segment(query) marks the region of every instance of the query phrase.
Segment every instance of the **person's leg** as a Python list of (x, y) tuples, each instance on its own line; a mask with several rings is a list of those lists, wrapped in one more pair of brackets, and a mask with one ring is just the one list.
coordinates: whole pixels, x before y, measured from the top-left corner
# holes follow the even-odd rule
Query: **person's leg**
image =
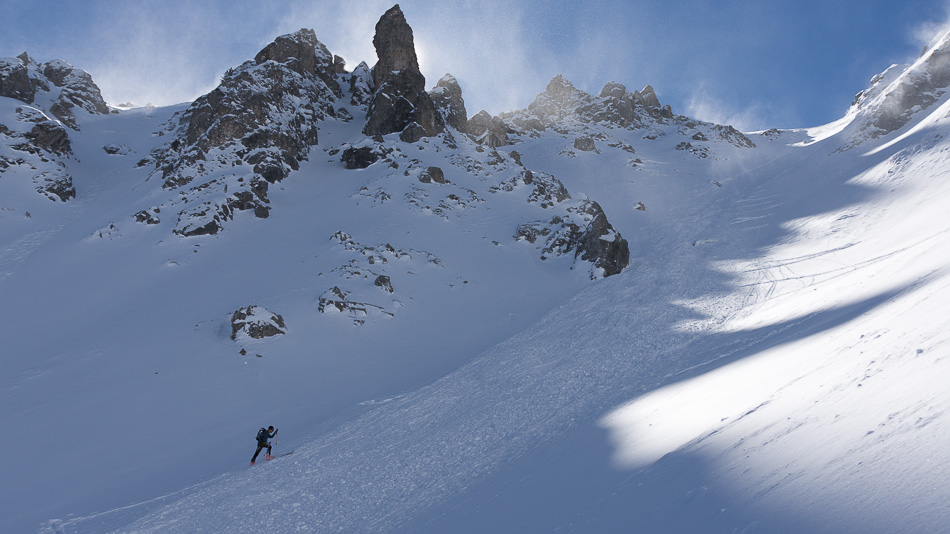
[(254, 463), (259, 454), (263, 448), (265, 446), (261, 443), (259, 443), (255, 453), (251, 459), (251, 463)]

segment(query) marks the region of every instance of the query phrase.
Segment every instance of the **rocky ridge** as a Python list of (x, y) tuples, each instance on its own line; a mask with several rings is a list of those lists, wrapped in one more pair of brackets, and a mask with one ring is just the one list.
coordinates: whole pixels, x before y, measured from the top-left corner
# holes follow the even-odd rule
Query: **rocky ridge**
[[(165, 189), (179, 194), (168, 202), (179, 207), (175, 233), (185, 237), (218, 234), (238, 211), (249, 211), (259, 218), (268, 218), (271, 207), (267, 194), (269, 186), (285, 179), (318, 143), (319, 124), (324, 121), (348, 121), (365, 111), (364, 140), (323, 148), (330, 155), (338, 154), (347, 169), (365, 169), (380, 162), (392, 169), (391, 176), (413, 177), (417, 184), (400, 195), (403, 201), (422, 212), (448, 218), (484, 203), (486, 192), (450, 183), (441, 168), (423, 164), (406, 153), (404, 146), (443, 132), (446, 124), (459, 132), (471, 134), (475, 144), (505, 145), (505, 133), (498, 130), (502, 121), (480, 114), (467, 121), (461, 86), (448, 74), (427, 94), (414, 49), (412, 31), (397, 4), (380, 18), (374, 42), (380, 60), (371, 70), (363, 63), (348, 74), (341, 59), (331, 54), (310, 29), (278, 37), (251, 60), (227, 72), (218, 88), (197, 100), (165, 128), (175, 138), (152, 156)], [(559, 206), (571, 196), (556, 179), (540, 172), (535, 176), (514, 159), (491, 150), (469, 157), (465, 164), (498, 172), (512, 170), (535, 191), (526, 200), (543, 208), (563, 210), (561, 217), (532, 223), (536, 229), (548, 224), (553, 228), (543, 233), (562, 235), (567, 243), (543, 253), (542, 258), (573, 251), (578, 258), (595, 266), (591, 272), (594, 278), (619, 272), (629, 260), (617, 251), (626, 251), (626, 242), (616, 234), (617, 249), (611, 251), (611, 260), (599, 260), (581, 228), (606, 215), (587, 206)], [(398, 194), (381, 185), (366, 184), (358, 196), (372, 196), (374, 203), (385, 203)], [(419, 146), (426, 151), (458, 148), (454, 137), (440, 134), (434, 146)], [(161, 205), (136, 212), (135, 221), (156, 224)], [(441, 191), (436, 201), (427, 184), (449, 188), (452, 192)], [(339, 289), (327, 302), (350, 302), (339, 295), (349, 290)], [(549, 198), (544, 188), (557, 181), (555, 198)], [(509, 188), (504, 182), (488, 188), (493, 192)], [(567, 220), (573, 221), (572, 231), (563, 231)], [(488, 125), (483, 129), (479, 118), (486, 118)], [(513, 227), (512, 236), (523, 238)]]
[(18, 100), (26, 104), (32, 104), (44, 110), (73, 130), (80, 130), (74, 109), (78, 108), (89, 114), (102, 114), (109, 113), (109, 108), (102, 98), (100, 90), (88, 73), (61, 60), (54, 60), (44, 63), (37, 62), (25, 52), (15, 58), (0, 58), (0, 95)]
[[(531, 170), (522, 163), (517, 152), (496, 150), (509, 143), (509, 128), (502, 119), (482, 113), (467, 120), (461, 86), (448, 74), (426, 93), (408, 24), (397, 5), (381, 17), (374, 40), (380, 60), (371, 70), (363, 62), (351, 72), (307, 29), (278, 37), (251, 59), (227, 71), (216, 88), (175, 114), (154, 134), (165, 141), (136, 166), (153, 168), (146, 181), (155, 185), (155, 192), (131, 209), (128, 221), (112, 221), (89, 239), (116, 239), (135, 234), (128, 229), (137, 225), (168, 228), (181, 239), (218, 237), (241, 212), (266, 220), (273, 208), (269, 192), (316, 155), (334, 157), (341, 169), (351, 169), (357, 191), (351, 198), (355, 205), (369, 209), (396, 203), (425, 216), (454, 222), (494, 208), (510, 212), (511, 226), (492, 240), (529, 243), (541, 260), (563, 256), (571, 259), (565, 265), (588, 273), (591, 280), (619, 273), (629, 262), (629, 245), (611, 225), (599, 204), (583, 197), (575, 199), (554, 175)], [(362, 244), (340, 231), (332, 238), (350, 257), (325, 273), (327, 291), (314, 299), (317, 312), (339, 312), (358, 325), (369, 319), (390, 317), (413, 296), (404, 294), (404, 279), (443, 267), (438, 255), (417, 248)], [(64, 200), (76, 194), (68, 177), (69, 134), (63, 120), (33, 105), (16, 109), (16, 128), (0, 126), (1, 137), (28, 142), (38, 162), (51, 164), (48, 170), (34, 172), (34, 180), (43, 182), (47, 194)], [(59, 110), (108, 111), (100, 97), (80, 98), (80, 87), (94, 87), (87, 74), (66, 72), (61, 62), (42, 66), (27, 58), (5, 61), (4, 91), (9, 98), (38, 100), (46, 87), (63, 87), (47, 107)], [(255, 338), (260, 326), (244, 321), (258, 312), (248, 307), (233, 315), (234, 335)], [(366, 117), (361, 135), (323, 141), (320, 130), (350, 131), (345, 124)], [(8, 142), (0, 156), (0, 165), (28, 165), (7, 155)], [(102, 147), (107, 154), (128, 154), (129, 148), (115, 143)], [(467, 283), (444, 274), (435, 277), (451, 285)], [(39, 71), (50, 71), (52, 78), (36, 78)]]
[(858, 146), (865, 140), (878, 138), (896, 131), (907, 125), (916, 114), (927, 110), (945, 96), (950, 86), (950, 37), (946, 36), (924, 51), (912, 65), (900, 67), (896, 64), (871, 79), (869, 87), (856, 95), (848, 112), (855, 119), (850, 136), (850, 143), (847, 148)]
[[(689, 150), (696, 141), (723, 142), (742, 148), (755, 148), (755, 142), (731, 126), (714, 124), (674, 114), (669, 105), (661, 105), (653, 88), (649, 84), (641, 90), (630, 92), (621, 83), (608, 82), (597, 96), (582, 91), (561, 75), (556, 75), (527, 108), (492, 116), (483, 110), (469, 119), (465, 131), (473, 136), (478, 142), (487, 146), (498, 147), (517, 143), (520, 139), (537, 137), (546, 131), (575, 136), (575, 148), (584, 151), (596, 151), (591, 138), (596, 137), (615, 146), (621, 146), (607, 138), (602, 127), (610, 129), (644, 130), (643, 139), (653, 139), (666, 133), (654, 133), (653, 128), (675, 126), (686, 139), (681, 149)], [(708, 157), (708, 150), (701, 147), (690, 151), (699, 157)]]
[(26, 169), (32, 176), (34, 189), (51, 200), (64, 202), (77, 195), (69, 170), (68, 162), (72, 156), (70, 132), (80, 130), (76, 110), (89, 114), (109, 114), (109, 109), (103, 100), (100, 91), (88, 73), (60, 60), (38, 63), (25, 52), (17, 57), (0, 58), (0, 97), (6, 97), (21, 104), (9, 106), (0, 118), (0, 176), (10, 169)]
[(270, 214), (268, 188), (299, 168), (299, 162), (307, 159), (310, 148), (318, 143), (318, 122), (328, 118), (349, 122), (353, 116), (337, 103), (344, 96), (341, 86), (349, 82), (338, 57), (332, 55), (310, 29), (279, 37), (259, 52), (254, 59), (227, 71), (218, 87), (198, 99), (166, 129), (176, 137), (152, 156), (165, 189), (180, 192), (181, 197), (172, 202), (180, 206), (175, 233), (184, 236), (217, 234), (237, 211), (252, 211), (256, 217), (265, 218)]

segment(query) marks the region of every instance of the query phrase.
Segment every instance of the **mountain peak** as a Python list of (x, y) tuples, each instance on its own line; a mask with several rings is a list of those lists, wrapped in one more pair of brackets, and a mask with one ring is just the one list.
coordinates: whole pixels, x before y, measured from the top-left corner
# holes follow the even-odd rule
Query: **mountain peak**
[(317, 38), (313, 29), (301, 29), (296, 32), (278, 37), (255, 56), (255, 63), (259, 64), (270, 60), (287, 65), (293, 70), (301, 74), (314, 74), (317, 70), (317, 63), (323, 64), (332, 63), (332, 56), (324, 45)]
[(38, 104), (72, 129), (79, 129), (73, 109), (77, 107), (93, 114), (108, 114), (109, 109), (102, 97), (99, 89), (88, 72), (77, 68), (65, 61), (56, 59), (40, 64), (25, 51), (15, 58), (0, 58), (0, 96), (10, 97), (28, 104)]
[(545, 89), (545, 93), (557, 97), (574, 93), (574, 92), (578, 91), (574, 85), (566, 78), (561, 74), (557, 74), (549, 83)]

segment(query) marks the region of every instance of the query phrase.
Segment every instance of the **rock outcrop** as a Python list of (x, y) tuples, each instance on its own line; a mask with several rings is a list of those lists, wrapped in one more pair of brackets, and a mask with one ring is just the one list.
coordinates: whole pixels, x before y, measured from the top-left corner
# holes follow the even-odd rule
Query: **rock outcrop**
[(373, 42), (379, 59), (373, 70), (373, 95), (369, 105), (366, 124), (362, 132), (369, 136), (403, 132), (410, 127), (410, 133), (402, 139), (412, 143), (422, 136), (429, 137), (444, 132), (444, 121), (425, 89), (425, 79), (420, 70), (414, 46), (412, 31), (398, 4), (385, 13), (378, 21)]
[(68, 129), (79, 130), (78, 110), (90, 114), (102, 114), (110, 112), (90, 74), (60, 60), (39, 63), (24, 53), (15, 58), (0, 58), (0, 97), (9, 98), (28, 105), (16, 107), (7, 124), (0, 125), (0, 143), (10, 150), (0, 150), (0, 171), (13, 167), (27, 171), (37, 191), (54, 201), (66, 201), (77, 196), (67, 164), (72, 156), (72, 145)]
[(286, 327), (283, 317), (257, 305), (252, 305), (234, 311), (231, 318), (231, 339), (236, 340), (244, 338), (261, 339), (286, 334)]
[[(187, 204), (181, 211), (176, 232), (183, 236), (215, 234), (236, 211), (250, 210), (258, 217), (267, 217), (269, 210), (268, 188), (299, 168), (299, 162), (307, 159), (310, 148), (318, 143), (318, 121), (329, 118), (347, 120), (352, 118), (335, 103), (343, 96), (337, 71), (340, 65), (310, 29), (302, 29), (294, 33), (281, 36), (258, 53), (254, 59), (226, 72), (217, 88), (196, 100), (180, 117), (177, 137), (156, 158), (156, 170), (160, 172), (165, 188), (199, 193), (207, 189), (212, 193), (220, 188), (229, 193), (223, 202), (218, 195), (214, 200), (197, 202), (188, 197)], [(210, 178), (226, 169), (232, 178)], [(189, 183), (202, 178), (211, 179), (188, 189)]]
[(454, 128), (460, 132), (466, 133), (466, 128), (468, 120), (468, 116), (466, 110), (461, 88), (455, 78), (451, 74), (447, 74), (438, 81), (436, 85), (429, 93), (431, 98), (443, 117), (446, 124)]
[(857, 127), (851, 139), (851, 146), (856, 146), (868, 138), (873, 139), (883, 136), (903, 128), (917, 113), (927, 110), (944, 96), (950, 88), (950, 36), (946, 36), (930, 50), (925, 50), (915, 63), (902, 71), (895, 65), (872, 78), (870, 86), (856, 95), (848, 114), (858, 114)]
[(597, 279), (620, 273), (629, 263), (629, 245), (612, 226), (608, 221), (601, 207), (594, 201), (584, 200), (568, 207), (566, 215), (557, 215), (547, 221), (537, 221), (520, 225), (517, 230), (515, 238), (539, 245), (542, 260), (557, 256), (573, 255), (574, 263), (572, 269), (577, 267), (577, 260), (588, 262), (590, 279)]
[(443, 184), (447, 183), (443, 171), (440, 167), (430, 166), (419, 175), (419, 181), (422, 183), (434, 183)]
[(549, 174), (523, 168), (519, 174), (488, 189), (493, 194), (509, 193), (523, 196), (528, 203), (546, 210), (552, 210), (555, 214), (549, 218), (518, 225), (513, 238), (534, 244), (538, 247), (542, 260), (572, 254), (573, 262), (571, 268), (575, 269), (584, 263), (592, 280), (614, 275), (622, 271), (629, 264), (629, 249), (627, 241), (613, 228), (599, 204), (589, 199), (574, 200), (560, 180)]
[(481, 144), (491, 147), (499, 147), (509, 144), (508, 132), (509, 128), (505, 121), (499, 117), (494, 117), (482, 110), (467, 121), (465, 131), (470, 134), (475, 141)]
[(38, 63), (25, 52), (16, 58), (0, 58), (0, 96), (16, 99), (27, 104), (34, 104), (48, 112), (72, 129), (78, 130), (78, 124), (74, 109), (78, 108), (90, 114), (102, 114), (109, 113), (109, 108), (102, 98), (100, 90), (88, 73), (61, 60), (54, 60), (44, 63)]
[(574, 148), (583, 151), (596, 151), (596, 145), (593, 139), (587, 136), (583, 136), (575, 138), (574, 143)]

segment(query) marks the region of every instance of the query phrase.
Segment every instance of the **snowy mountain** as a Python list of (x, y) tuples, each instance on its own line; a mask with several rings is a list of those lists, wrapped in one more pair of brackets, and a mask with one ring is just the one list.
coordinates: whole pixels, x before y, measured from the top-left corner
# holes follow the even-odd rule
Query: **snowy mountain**
[[(2, 426), (11, 430), (12, 453), (1, 462), (0, 527), (4, 532), (551, 532), (938, 532), (947, 524), (950, 349), (946, 330), (950, 225), (944, 215), (950, 198), (948, 36), (943, 36), (912, 65), (892, 67), (874, 79), (839, 122), (811, 129), (748, 133), (675, 114), (648, 85), (632, 92), (614, 81), (592, 96), (559, 75), (524, 110), (468, 116), (460, 84), (448, 74), (426, 91), (408, 22), (397, 5), (380, 17), (374, 41), (379, 61), (350, 70), (309, 29), (278, 37), (253, 58), (228, 70), (216, 89), (192, 102), (166, 108), (109, 109), (89, 75), (59, 60), (38, 63), (27, 55), (0, 60), (0, 308)], [(259, 426), (279, 427), (277, 450), (295, 454), (248, 467)]]

